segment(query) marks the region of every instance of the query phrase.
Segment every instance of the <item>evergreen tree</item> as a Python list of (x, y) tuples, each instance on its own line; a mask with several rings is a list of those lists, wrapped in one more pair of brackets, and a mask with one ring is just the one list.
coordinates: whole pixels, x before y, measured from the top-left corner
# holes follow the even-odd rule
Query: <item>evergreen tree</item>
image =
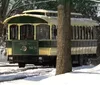
[[(71, 0), (71, 12), (82, 13), (84, 17), (89, 17), (90, 19), (90, 17), (94, 19), (97, 17), (97, 3), (95, 1), (87, 0)], [(40, 0), (42, 3), (37, 3), (36, 5), (37, 9), (42, 9), (53, 10), (57, 10), (58, 1), (56, 0), (53, 1), (45, 0), (42, 1)], [(43, 1), (48, 1), (44, 3)], [(36, 2), (38, 1), (36, 0), (35, 0)], [(42, 5), (41, 6), (41, 4), (42, 4)]]
[(89, 17), (90, 19), (90, 17), (94, 19), (97, 17), (97, 6), (96, 2), (89, 0), (72, 0), (71, 7), (71, 11), (74, 12), (82, 13), (84, 16), (85, 17)]

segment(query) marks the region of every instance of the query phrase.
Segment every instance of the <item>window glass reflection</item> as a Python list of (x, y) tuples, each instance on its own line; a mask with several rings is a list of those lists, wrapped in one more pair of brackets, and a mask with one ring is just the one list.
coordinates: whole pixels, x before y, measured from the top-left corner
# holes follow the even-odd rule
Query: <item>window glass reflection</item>
[(50, 39), (50, 26), (45, 24), (39, 24), (41, 25), (37, 25), (36, 28), (36, 38), (39, 39)]
[(11, 25), (10, 28), (10, 39), (15, 40), (19, 39), (18, 38), (18, 26), (16, 25)]
[(23, 40), (25, 39), (30, 40), (34, 39), (34, 26), (32, 25), (23, 25), (21, 26), (20, 27), (20, 39)]

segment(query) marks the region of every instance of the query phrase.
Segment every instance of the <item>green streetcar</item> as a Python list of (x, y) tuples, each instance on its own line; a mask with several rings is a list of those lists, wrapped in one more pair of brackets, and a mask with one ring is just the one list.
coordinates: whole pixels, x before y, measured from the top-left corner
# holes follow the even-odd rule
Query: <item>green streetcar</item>
[[(57, 11), (41, 10), (31, 10), (25, 11), (21, 14), (19, 14), (12, 16), (8, 18), (4, 21), (4, 24), (7, 24), (7, 32), (6, 49), (9, 63), (18, 63), (19, 67), (25, 67), (25, 64), (45, 65), (54, 65), (56, 64), (57, 46), (57, 40), (56, 42), (57, 34)], [(72, 36), (72, 46), (71, 50), (72, 56), (72, 63), (82, 64), (88, 58), (86, 55), (95, 55), (96, 53), (97, 38), (96, 29), (98, 28), (99, 24), (95, 21), (91, 19), (81, 18), (80, 19), (81, 14), (75, 13), (74, 13), (71, 15), (75, 17), (71, 18), (71, 22)], [(82, 56), (84, 55), (87, 57)], [(76, 17), (74, 16), (78, 16)]]

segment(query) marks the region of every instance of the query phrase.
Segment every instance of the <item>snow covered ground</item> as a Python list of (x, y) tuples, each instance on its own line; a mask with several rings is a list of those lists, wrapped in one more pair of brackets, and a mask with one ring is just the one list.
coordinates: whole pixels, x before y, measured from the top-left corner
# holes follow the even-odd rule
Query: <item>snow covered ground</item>
[(4, 47), (0, 46), (0, 62), (6, 62), (7, 61), (7, 57), (5, 56), (4, 55), (5, 52)]
[[(72, 72), (67, 73), (59, 75), (57, 75), (55, 76), (56, 69), (54, 68), (40, 68), (36, 69), (31, 66), (33, 65), (28, 65), (24, 68), (18, 68), (17, 64), (11, 66), (10, 67), (8, 63), (0, 63), (0, 85), (18, 85), (16, 84), (23, 85), (29, 85), (27, 84), (32, 85), (100, 85), (100, 65), (94, 66), (90, 65), (92, 66), (84, 66), (78, 67), (74, 67)], [(4, 66), (5, 64), (5, 68)]]

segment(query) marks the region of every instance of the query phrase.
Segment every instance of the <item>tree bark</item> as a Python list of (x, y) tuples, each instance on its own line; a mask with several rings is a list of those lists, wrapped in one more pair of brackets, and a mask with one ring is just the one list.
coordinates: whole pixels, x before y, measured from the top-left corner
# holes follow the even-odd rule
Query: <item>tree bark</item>
[(0, 22), (0, 37), (2, 37), (3, 33), (3, 26), (4, 26), (1, 20)]
[(58, 8), (58, 23), (57, 38), (57, 53), (56, 68), (56, 75), (61, 74), (72, 71), (72, 67), (71, 54), (71, 33), (70, 18), (70, 3), (68, 3), (64, 6), (65, 5), (59, 5)]

